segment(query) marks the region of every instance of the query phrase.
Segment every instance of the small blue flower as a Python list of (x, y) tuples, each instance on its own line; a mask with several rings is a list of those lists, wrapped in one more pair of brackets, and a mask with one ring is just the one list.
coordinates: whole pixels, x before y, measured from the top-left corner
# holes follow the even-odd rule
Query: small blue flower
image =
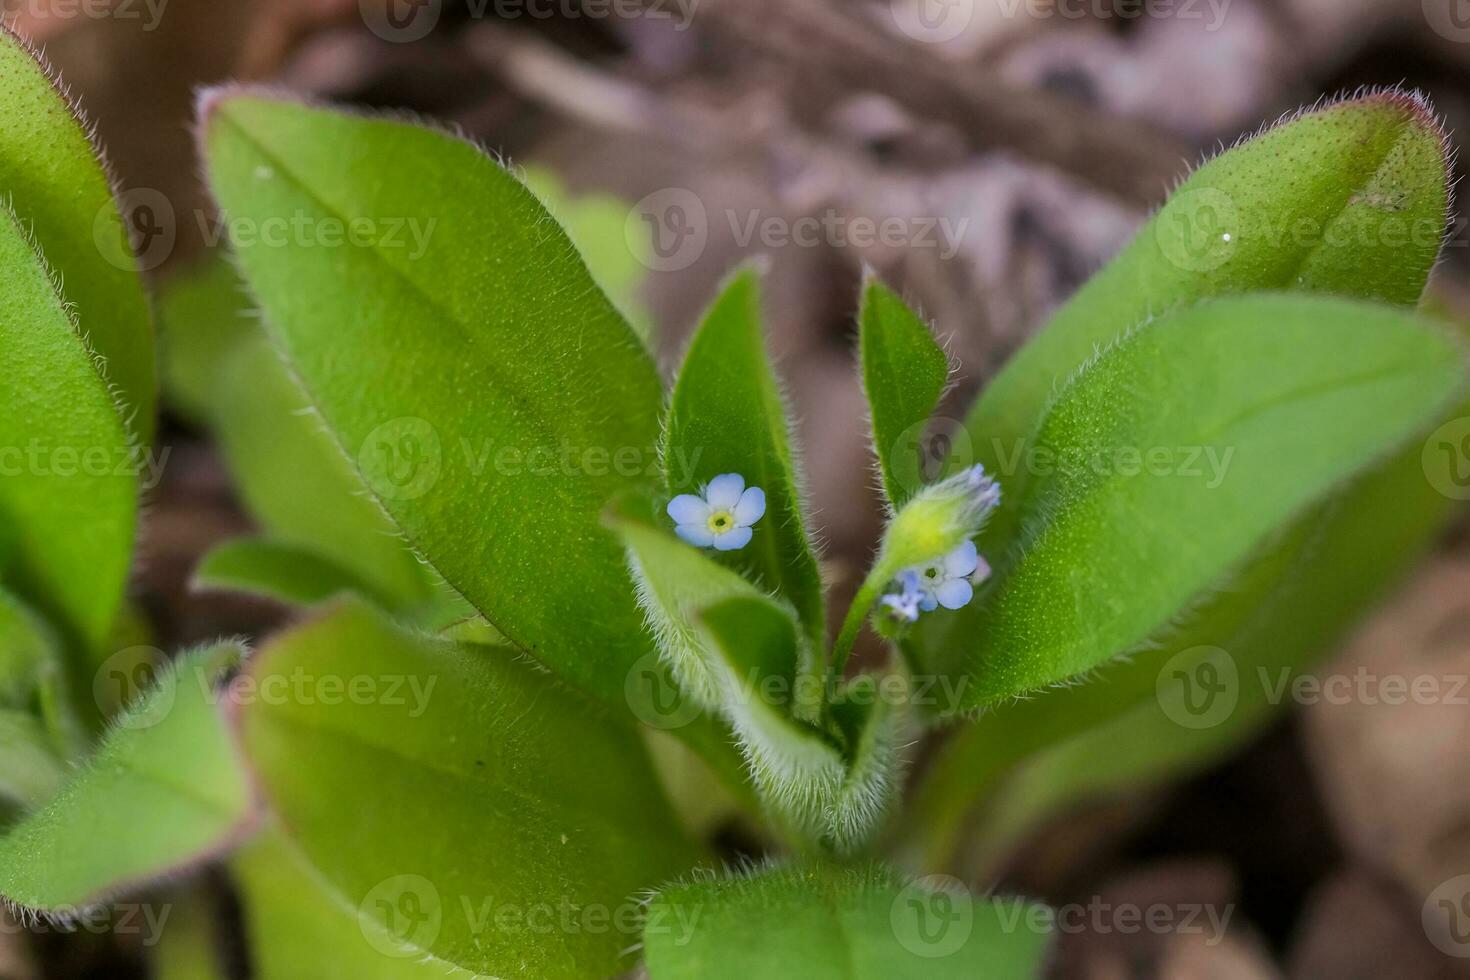
[(970, 602), (974, 593), (973, 582), (984, 580), (990, 573), (990, 568), (979, 555), (974, 541), (967, 540), (942, 558), (913, 570), (917, 573), (919, 591), (924, 595), (919, 605), (922, 611), (931, 611), (940, 606), (952, 610), (962, 608)]
[(764, 515), (766, 507), (765, 494), (759, 486), (746, 488), (744, 478), (735, 472), (715, 476), (702, 490), (700, 495), (682, 494), (671, 500), (667, 507), (667, 514), (675, 521), (678, 537), (698, 547), (711, 547), (721, 551), (739, 550), (749, 543), (753, 535), (751, 526)]
[(992, 569), (979, 553), (973, 541), (967, 540), (937, 561), (903, 570), (895, 581), (900, 591), (884, 595), (880, 601), (891, 609), (896, 618), (910, 622), (915, 621), (921, 612), (928, 612), (940, 607), (953, 610), (966, 606), (973, 598), (975, 585), (989, 577)]
[(908, 622), (915, 622), (918, 618), (923, 595), (920, 590), (918, 574), (912, 570), (905, 570), (899, 577), (897, 581), (900, 587), (900, 592), (883, 595), (881, 599), (882, 604), (889, 607), (896, 618)]

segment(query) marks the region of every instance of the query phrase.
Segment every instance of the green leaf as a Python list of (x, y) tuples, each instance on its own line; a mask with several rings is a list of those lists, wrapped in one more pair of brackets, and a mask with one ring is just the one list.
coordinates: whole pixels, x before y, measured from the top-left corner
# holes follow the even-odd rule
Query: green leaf
[[(638, 735), (522, 661), (476, 646), (458, 646), (401, 630), (359, 604), (349, 603), (280, 637), (258, 655), (236, 685), (247, 752), (287, 837), (307, 856), (343, 902), (416, 948), (473, 972), (558, 978), (617, 973), (623, 951), (637, 938), (605, 925), (642, 890), (689, 868), (701, 855), (683, 836), (660, 792)], [(598, 909), (603, 929), (536, 929), (542, 914), (560, 915), (563, 907)], [(535, 914), (507, 924), (493, 915), (502, 905)], [(303, 693), (283, 698), (270, 692), (289, 688), (295, 676), (309, 679)]]
[(148, 443), (153, 433), (157, 385), (152, 328), (146, 299), (120, 213), (98, 153), (76, 111), (54, 84), (55, 72), (18, 37), (0, 24), (0, 189), (63, 284), (83, 336), (105, 364), (106, 375), (126, 407), (128, 421), (141, 442)]
[(975, 707), (1076, 676), (1139, 644), (1180, 615), (1191, 601), (1256, 553), (1269, 536), (1354, 473), (1401, 445), (1443, 411), (1465, 380), (1459, 352), (1447, 337), (1392, 309), (1323, 298), (1259, 296), (1202, 303), (1152, 323), (1105, 350), (1060, 393), (1034, 439), (1055, 471), (1034, 484), (1022, 507), (1030, 523), (1017, 560), (983, 607), (964, 662), (970, 681), (964, 704)]
[(252, 307), (244, 286), (222, 247), (208, 251), (204, 258), (171, 275), (161, 284), (158, 295), (158, 322), (160, 333), (164, 397), (171, 411), (199, 427), (213, 426), (226, 408), (219, 389), (236, 347), (255, 339), (265, 343), (264, 331), (252, 320)]
[(725, 473), (739, 473), (748, 485), (764, 490), (767, 506), (748, 545), (721, 558), (793, 604), (815, 647), (823, 646), (825, 626), (820, 570), (803, 522), (799, 479), (791, 449), (789, 427), (778, 384), (768, 359), (761, 333), (759, 281), (757, 271), (747, 267), (732, 277), (705, 316), (687, 352), (673, 392), (666, 422), (662, 452), (668, 489), (672, 494), (695, 493), (712, 478)]
[(807, 867), (763, 871), (723, 881), (700, 881), (666, 889), (651, 902), (644, 937), (645, 958), (651, 980), (719, 980), (755, 977), (802, 977), (811, 980), (943, 980), (947, 978), (992, 978), (1014, 980), (1040, 976), (1052, 930), (1050, 911), (1015, 900), (979, 900), (970, 897), (956, 879), (941, 877), (908, 882), (889, 869), (874, 866), (858, 869)]
[(206, 860), (239, 840), (253, 819), (254, 809), (250, 788), (212, 683), (244, 654), (240, 647), (232, 642), (184, 655), (158, 677), (155, 687), (122, 714), (91, 760), (73, 773), (57, 794), (0, 840), (0, 894), (7, 900), (39, 912), (76, 908)]
[(168, 902), (160, 907), (167, 911), (167, 917), (158, 923), (159, 933), (144, 936), (144, 946), (155, 943), (152, 976), (156, 980), (229, 980), (221, 959), (224, 948), (223, 922), (217, 923), (217, 917), (223, 919), (215, 905), (214, 897), (206, 882), (197, 882), (194, 886), (171, 893)]
[(243, 270), (286, 357), (337, 443), (357, 462), (367, 484), (418, 552), (511, 641), (584, 690), (621, 704), (625, 676), (647, 647), (618, 548), (597, 522), (609, 498), (632, 487), (651, 488), (661, 389), (653, 363), (625, 322), (594, 284), (570, 242), (526, 189), (473, 145), (440, 132), (388, 119), (369, 119), (252, 95), (223, 92), (203, 100), (202, 135), (211, 187), (236, 227), (304, 216), (313, 227), (375, 229), (337, 247), (274, 247), (251, 235), (235, 242)]
[(894, 509), (901, 507), (926, 481), (920, 454), (925, 428), (945, 389), (949, 373), (949, 360), (918, 316), (898, 296), (874, 277), (866, 284), (860, 316), (860, 356), (864, 386), (870, 407), (874, 444), (888, 500)]
[[(79, 753), (86, 743), (85, 729), (74, 704), (59, 640), (45, 622), (15, 596), (0, 588), (0, 707), (32, 719), (36, 726), (13, 719), (22, 731), (15, 737), (21, 742), (43, 746), (47, 755), (66, 761)], [(39, 759), (24, 749), (26, 767), (31, 768)], [(0, 779), (6, 779), (5, 765), (0, 763)], [(39, 738), (29, 738), (34, 730)]]
[(360, 919), (357, 908), (345, 902), (324, 884), (319, 875), (272, 830), (260, 836), (236, 856), (231, 865), (241, 892), (244, 919), (254, 973), (258, 980), (298, 980), (304, 976), (320, 980), (419, 980), (465, 976), (461, 970), (414, 947), (397, 943), (392, 935), (377, 928), (370, 920)]
[(0, 360), (5, 366), (0, 379), (0, 467), (0, 523), (8, 525), (12, 541), (0, 579), (65, 631), (68, 639), (92, 651), (103, 643), (121, 604), (131, 561), (138, 496), (137, 453), (94, 359), (15, 216), (0, 207)]
[(630, 203), (616, 197), (600, 193), (572, 193), (554, 171), (541, 166), (530, 166), (522, 173), (523, 180), (570, 236), (598, 284), (618, 307), (640, 338), (646, 342), (652, 338), (653, 318), (638, 295), (652, 265), (649, 247), (643, 239), (629, 236), (626, 231)]
[[(1019, 500), (1031, 474), (1011, 462), (1023, 449), (1055, 390), (1101, 348), (1146, 318), (1201, 299), (1261, 290), (1294, 289), (1379, 300), (1404, 306), (1416, 304), (1439, 252), (1448, 211), (1447, 139), (1427, 106), (1412, 95), (1390, 90), (1334, 104), (1275, 126), (1204, 164), (1183, 184), (1121, 254), (1088, 282), (991, 382), (965, 420), (974, 460), (1002, 478), (1009, 499)], [(1001, 556), (1018, 530), (1017, 515), (1001, 509), (981, 540), (981, 551)]]
[[(196, 568), (192, 584), (195, 589), (236, 591), (248, 593), (290, 604), (308, 606), (318, 604), (342, 593), (352, 593), (370, 599), (375, 598), (374, 590), (351, 572), (309, 550), (267, 538), (253, 537), (225, 541), (211, 549)], [(392, 604), (378, 599), (383, 606)]]
[[(980, 813), (979, 840), (969, 859), (999, 860), (1018, 836), (1064, 806), (1199, 769), (1249, 738), (1267, 717), (1287, 706), (1268, 697), (1282, 670), (1291, 675), (1311, 667), (1420, 558), (1459, 506), (1425, 480), (1417, 443), (1324, 504), (1258, 558), (1236, 580), (1239, 586), (1212, 599), (1195, 615), (1128, 662), (1109, 666), (1091, 683), (1049, 692), (1041, 697), (999, 707), (947, 741), (917, 797), (911, 819), (925, 843), (921, 860), (930, 867), (949, 866), (968, 815)], [(1216, 701), (1196, 698), (1199, 714), (1181, 703), (1184, 676), (1203, 677), (1198, 667), (1220, 651), (1229, 657), (1229, 666), (1215, 664), (1217, 676), (1235, 679)], [(1088, 743), (1116, 750), (1101, 756), (1084, 746)]]
[(882, 701), (871, 677), (865, 677), (846, 693), (852, 713), (850, 728), (839, 728), (840, 743), (791, 717), (792, 705), (803, 700), (795, 685), (803, 682), (789, 670), (798, 646), (797, 626), (788, 611), (765, 598), (735, 597), (706, 606), (696, 614), (697, 627), (708, 649), (718, 657), (728, 678), (724, 710), (740, 742), (758, 789), (778, 812), (839, 852), (853, 852), (867, 841), (888, 811), (897, 783), (898, 698)]
[(391, 521), (368, 495), (362, 479), (312, 411), (258, 322), (254, 320), (242, 283), (221, 252), (169, 282), (162, 294), (160, 309), (169, 400), (189, 418), (213, 430), (246, 508), (274, 540), (317, 554), (356, 575), (391, 609), (419, 609), (434, 596), (429, 573), (412, 553)]
[(39, 719), (31, 713), (12, 709), (0, 708), (0, 796), (28, 809), (38, 806), (54, 795), (65, 775), (65, 762), (58, 755), (52, 740)]
[(809, 839), (824, 839), (840, 850), (851, 850), (863, 842), (884, 815), (896, 775), (896, 715), (890, 702), (863, 716), (844, 744), (844, 732), (821, 726), (822, 678), (811, 648), (790, 609), (695, 548), (631, 515), (618, 515), (609, 520), (626, 544), (641, 604), (679, 687), (694, 703), (729, 722), (761, 799), (783, 825)]

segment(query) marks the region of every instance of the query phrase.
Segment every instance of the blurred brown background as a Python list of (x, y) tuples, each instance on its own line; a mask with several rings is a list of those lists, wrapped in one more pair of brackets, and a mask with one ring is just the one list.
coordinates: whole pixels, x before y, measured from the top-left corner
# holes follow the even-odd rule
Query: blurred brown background
[[(233, 80), (270, 84), (329, 100), (408, 110), (458, 126), (513, 163), (554, 171), (574, 195), (598, 192), (627, 201), (626, 247), (640, 258), (636, 287), (666, 365), (720, 278), (744, 256), (767, 254), (769, 331), (796, 411), (813, 501), (835, 582), (857, 576), (880, 521), (853, 353), (853, 314), (862, 267), (873, 268), (923, 308), (962, 366), (946, 411), (956, 417), (999, 362), (1122, 243), (1193, 162), (1301, 105), (1360, 85), (1401, 84), (1424, 89), (1454, 131), (1470, 125), (1470, 3), (1454, 0), (618, 0), (3, 0), (10, 22), (43, 46), (96, 126), (123, 188), (159, 191), (172, 210), (176, 241), (147, 263), (163, 278), (200, 255), (210, 229), (189, 127), (196, 87)], [(1439, 884), (1470, 872), (1470, 707), (1318, 704), (1281, 722), (1243, 756), (1180, 788), (1075, 817), (1041, 831), (1007, 871), (1004, 886), (1057, 900), (1101, 894), (1113, 902), (1204, 902), (1237, 910), (1224, 943), (1179, 935), (1078, 935), (1065, 938), (1055, 975), (1094, 978), (1401, 978), (1470, 975), (1470, 936), (1436, 950), (1420, 921)], [(149, 517), (142, 595), (176, 642), (237, 628), (259, 634), (275, 614), (256, 605), (186, 596), (187, 573), (207, 545), (245, 526), (202, 435), (173, 424), (174, 461)], [(1341, 668), (1375, 662), (1457, 678), (1470, 672), (1470, 549), (1456, 542), (1358, 636)], [(1456, 223), (1433, 289), (1452, 307), (1466, 291), (1468, 233)], [(767, 219), (815, 221), (812, 241), (772, 241), (759, 230)], [(823, 227), (857, 228), (859, 217), (897, 230), (887, 240), (843, 241)], [(673, 209), (692, 194), (704, 216)]]

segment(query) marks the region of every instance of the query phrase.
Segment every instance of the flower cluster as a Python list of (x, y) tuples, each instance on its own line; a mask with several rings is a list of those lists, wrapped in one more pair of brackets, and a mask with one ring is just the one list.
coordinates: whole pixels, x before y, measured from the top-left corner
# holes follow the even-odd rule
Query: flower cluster
[(992, 511), (1000, 505), (1001, 487), (978, 464), (920, 491), (894, 518), (885, 537), (881, 566), (900, 569), (892, 576), (894, 589), (881, 597), (881, 602), (899, 621), (914, 622), (921, 612), (929, 612), (941, 607), (952, 610), (962, 608), (972, 600), (975, 586), (989, 577), (991, 569), (972, 541)]
[(967, 540), (944, 556), (927, 564), (904, 569), (895, 580), (899, 591), (883, 595), (881, 601), (896, 618), (908, 622), (916, 621), (921, 612), (928, 612), (940, 607), (953, 610), (965, 607), (973, 598), (975, 586), (990, 576), (990, 566), (979, 554), (974, 542)]

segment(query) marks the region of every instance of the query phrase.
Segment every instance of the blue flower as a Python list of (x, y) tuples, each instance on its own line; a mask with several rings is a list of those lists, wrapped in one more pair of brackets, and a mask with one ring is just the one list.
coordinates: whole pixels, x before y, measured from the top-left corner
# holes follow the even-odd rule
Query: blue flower
[(908, 622), (915, 622), (918, 618), (923, 597), (920, 587), (918, 574), (913, 570), (907, 570), (899, 576), (897, 581), (900, 587), (900, 592), (883, 595), (881, 599), (882, 604), (889, 607), (896, 618)]
[(922, 594), (920, 609), (927, 612), (939, 606), (952, 610), (962, 608), (970, 602), (974, 593), (973, 583), (987, 578), (991, 569), (979, 555), (974, 541), (968, 540), (938, 560), (913, 570), (917, 575), (919, 590)]
[(973, 598), (975, 585), (989, 577), (991, 570), (972, 540), (967, 540), (940, 559), (902, 571), (896, 579), (899, 591), (884, 595), (880, 601), (899, 619), (913, 623), (921, 612), (928, 612), (940, 607), (953, 610), (966, 606)]
[(753, 534), (751, 526), (763, 516), (766, 508), (765, 493), (758, 487), (746, 488), (744, 479), (740, 474), (728, 473), (714, 477), (702, 490), (700, 495), (682, 494), (671, 500), (667, 507), (667, 514), (675, 521), (678, 537), (698, 547), (711, 547), (721, 551), (737, 550), (749, 543)]

